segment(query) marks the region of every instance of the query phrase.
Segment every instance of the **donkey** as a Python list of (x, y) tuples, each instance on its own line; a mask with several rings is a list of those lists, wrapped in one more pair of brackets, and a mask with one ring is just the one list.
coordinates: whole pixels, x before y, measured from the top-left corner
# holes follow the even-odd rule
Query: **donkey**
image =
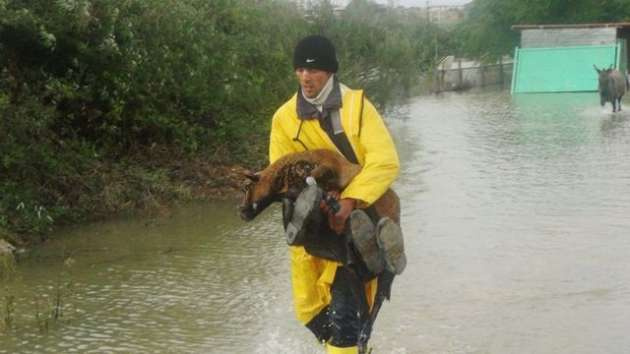
[(611, 102), (613, 109), (613, 113), (621, 110), (621, 100), (628, 87), (628, 82), (624, 74), (617, 70), (610, 67), (607, 69), (599, 69), (594, 65), (593, 65), (599, 76), (598, 79), (599, 82), (598, 89), (600, 96), (600, 102), (601, 106), (604, 106), (606, 102)]

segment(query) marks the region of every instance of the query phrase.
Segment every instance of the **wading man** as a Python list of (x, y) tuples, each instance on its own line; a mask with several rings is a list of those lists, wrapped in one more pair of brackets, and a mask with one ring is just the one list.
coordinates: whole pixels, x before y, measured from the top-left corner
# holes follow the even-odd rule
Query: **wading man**
[[(327, 204), (313, 199), (312, 188), (305, 189), (294, 203), (285, 203), (285, 229), (310, 234), (308, 244), (298, 244), (290, 247), (292, 282), (295, 309), (298, 320), (311, 330), (319, 340), (325, 343), (328, 353), (357, 353), (364, 351), (371, 327), (370, 311), (374, 309), (379, 290), (389, 299), (389, 289), (394, 276), (404, 269), (406, 262), (402, 247), (402, 237), (399, 227), (387, 227), (391, 220), (380, 219), (369, 207), (388, 189), (399, 173), (398, 156), (391, 137), (380, 115), (360, 90), (353, 90), (340, 83), (336, 75), (338, 68), (334, 45), (326, 38), (321, 36), (308, 36), (299, 42), (294, 50), (293, 63), (299, 86), (296, 94), (276, 111), (273, 117), (270, 139), (269, 158), (272, 163), (287, 154), (306, 150), (325, 149), (339, 152), (349, 160), (362, 166), (362, 170), (343, 191), (329, 193), (338, 203), (334, 209)], [(325, 214), (323, 225), (314, 226), (308, 223), (314, 213)], [(361, 249), (369, 249), (360, 242), (374, 244), (378, 247), (362, 253)]]

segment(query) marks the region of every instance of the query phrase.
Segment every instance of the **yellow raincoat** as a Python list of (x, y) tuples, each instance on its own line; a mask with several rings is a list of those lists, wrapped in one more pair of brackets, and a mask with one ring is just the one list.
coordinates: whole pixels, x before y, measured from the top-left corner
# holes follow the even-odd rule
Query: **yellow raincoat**
[[(397, 153), (390, 135), (381, 117), (374, 107), (363, 95), (361, 90), (353, 90), (343, 87), (342, 92), (342, 107), (340, 111), (341, 124), (363, 169), (341, 193), (341, 198), (352, 198), (358, 200), (358, 207), (367, 207), (379, 198), (390, 186), (399, 173), (399, 162)], [(331, 302), (330, 288), (335, 276), (336, 269), (339, 263), (309, 255), (302, 246), (292, 246), (290, 249), (294, 303), (297, 319), (305, 325)], [(304, 151), (306, 146), (309, 150), (321, 148), (339, 151), (316, 119), (304, 120), (300, 130), (301, 121), (297, 115), (297, 93), (276, 111), (273, 117), (269, 151), (270, 164), (288, 153)], [(376, 279), (366, 284), (366, 294), (371, 307), (376, 291)], [(361, 103), (363, 98), (362, 120), (360, 119)]]

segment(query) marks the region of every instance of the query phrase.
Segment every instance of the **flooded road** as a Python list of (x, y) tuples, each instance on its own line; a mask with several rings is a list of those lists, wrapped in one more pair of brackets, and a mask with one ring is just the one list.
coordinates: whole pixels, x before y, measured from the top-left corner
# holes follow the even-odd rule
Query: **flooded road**
[[(392, 302), (384, 304), (372, 336), (373, 353), (627, 353), (630, 347), (630, 210), (630, 111), (613, 114), (599, 107), (596, 93), (509, 96), (504, 90), (417, 97), (388, 116), (388, 124), (400, 150), (402, 173), (394, 187), (401, 197), (409, 267), (394, 283)], [(0, 353), (108, 353), (323, 353), (309, 332), (294, 319), (290, 293), (288, 253), (281, 231), (277, 206), (247, 225), (237, 218), (233, 202), (210, 205), (200, 204), (179, 208), (166, 218), (120, 220), (65, 230), (52, 241), (31, 252), (19, 265), (15, 281), (0, 286), (3, 317), (8, 297), (12, 296), (12, 330), (0, 333)]]

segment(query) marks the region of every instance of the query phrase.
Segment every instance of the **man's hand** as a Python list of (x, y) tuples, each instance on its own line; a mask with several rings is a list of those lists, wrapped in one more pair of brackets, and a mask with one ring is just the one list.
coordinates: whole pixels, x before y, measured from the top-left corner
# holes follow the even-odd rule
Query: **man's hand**
[(343, 233), (347, 219), (356, 206), (356, 200), (350, 198), (346, 198), (339, 200), (340, 193), (336, 191), (328, 191), (328, 196), (338, 200), (340, 208), (338, 212), (335, 214), (331, 211), (327, 204), (322, 200), (320, 206), (323, 211), (328, 214), (329, 224), (330, 228), (338, 234), (340, 235)]

